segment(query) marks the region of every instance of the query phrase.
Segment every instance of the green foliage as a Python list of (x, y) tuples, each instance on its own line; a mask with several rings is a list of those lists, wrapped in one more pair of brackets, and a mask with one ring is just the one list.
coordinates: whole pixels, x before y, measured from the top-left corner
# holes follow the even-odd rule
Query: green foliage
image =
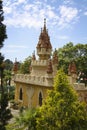
[(0, 52), (0, 67), (1, 69), (2, 60), (3, 62), (4, 58), (2, 54)]
[(19, 72), (24, 74), (29, 73), (30, 73), (30, 70), (29, 70), (31, 63), (31, 57), (29, 55), (29, 57), (25, 59), (24, 64), (23, 62), (20, 66)]
[(10, 85), (12, 74), (10, 73), (13, 73), (9, 70), (6, 70), (5, 68), (4, 73), (4, 83), (6, 86)]
[(7, 38), (6, 31), (6, 26), (2, 24), (1, 26), (0, 24), (0, 49), (3, 45), (3, 41), (4, 43), (5, 38)]
[(77, 69), (82, 71), (85, 72), (86, 71), (87, 73), (87, 65), (86, 67), (87, 63), (87, 44), (83, 45), (84, 44), (77, 44), (74, 48), (74, 50), (77, 52), (75, 54), (76, 60), (75, 60), (77, 65)]
[[(0, 98), (0, 130), (5, 130), (5, 125), (7, 122), (9, 118), (10, 120), (11, 116), (10, 109), (7, 108), (8, 104), (8, 96), (6, 92), (4, 90), (3, 82), (4, 74), (3, 76), (4, 67), (4, 63), (3, 62), (4, 58), (0, 52), (0, 70), (1, 82), (0, 95), (1, 93)], [(1, 0), (0, 1), (0, 50), (2, 48), (4, 43), (3, 44), (4, 41), (7, 37), (6, 31), (6, 27), (3, 23), (4, 19), (3, 12), (4, 14), (3, 9), (3, 3), (2, 5), (3, 1)]]
[(8, 95), (8, 100), (13, 100), (14, 99), (15, 91), (15, 87), (13, 86), (4, 86), (4, 90)]
[(27, 129), (35, 130), (36, 128), (36, 121), (37, 113), (36, 109), (32, 108), (34, 109), (29, 109), (27, 110), (23, 113), (21, 113), (20, 118), (17, 118), (17, 123), (18, 121), (20, 125), (23, 125), (23, 123), (25, 127), (25, 125), (29, 128)]
[(62, 72), (64, 71), (59, 70), (57, 73), (57, 74), (54, 81), (54, 90), (50, 91), (49, 90), (48, 96), (44, 103), (40, 109), (40, 117), (38, 117), (37, 122), (37, 130), (79, 130), (85, 130), (87, 127), (87, 113), (85, 104), (79, 102), (77, 96), (76, 92), (75, 91), (69, 83), (67, 79), (67, 76)]
[(12, 116), (10, 111), (11, 110), (7, 108), (8, 104), (8, 97), (7, 93), (3, 93), (5, 94), (2, 96), (1, 95), (0, 102), (0, 124), (1, 126), (5, 126), (8, 121)]
[(12, 129), (17, 130), (24, 130), (26, 128), (29, 130), (36, 130), (36, 119), (38, 115), (38, 109), (35, 109), (34, 108), (25, 110), (21, 113), (20, 112), (20, 116), (16, 118), (16, 122), (12, 123), (14, 124), (7, 125), (7, 128), (6, 126), (7, 130), (14, 130)]
[(9, 89), (9, 100), (13, 100), (15, 95), (15, 87), (14, 86), (10, 86)]
[(81, 71), (86, 73), (87, 76), (87, 65), (86, 67), (87, 63), (87, 44), (79, 44), (73, 45), (73, 43), (71, 42), (69, 43), (67, 43), (67, 44), (62, 47), (64, 48), (59, 48), (58, 51), (59, 64), (58, 65), (60, 69), (62, 67), (65, 73), (68, 73), (68, 67), (70, 62), (74, 60), (76, 64), (77, 68), (77, 72)]
[(5, 61), (5, 69), (11, 71), (12, 71), (13, 67), (13, 62), (11, 60), (7, 59)]
[(28, 130), (86, 130), (87, 128), (87, 107), (85, 103), (80, 103), (78, 99), (78, 96), (76, 92), (73, 88), (69, 83), (67, 77), (63, 71), (61, 70), (59, 70), (54, 80), (54, 88), (53, 90), (49, 90), (48, 95), (48, 96), (41, 107), (37, 109), (32, 109), (24, 110), (24, 111), (20, 113), (20, 116), (16, 118), (16, 122), (15, 122), (11, 125), (7, 127), (10, 128), (6, 130), (12, 130), (10, 129), (17, 130), (23, 130), (26, 128), (28, 128)]
[(2, 3), (4, 3), (0, 0), (0, 48), (3, 47), (3, 43), (6, 38), (7, 38), (6, 31), (6, 27), (3, 23), (4, 18), (3, 13), (3, 7)]

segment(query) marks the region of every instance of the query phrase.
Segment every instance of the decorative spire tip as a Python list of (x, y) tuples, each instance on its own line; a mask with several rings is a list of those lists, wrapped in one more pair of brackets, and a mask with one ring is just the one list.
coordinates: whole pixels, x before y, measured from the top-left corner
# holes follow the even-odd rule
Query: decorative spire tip
[(46, 18), (44, 18), (44, 25), (46, 25)]

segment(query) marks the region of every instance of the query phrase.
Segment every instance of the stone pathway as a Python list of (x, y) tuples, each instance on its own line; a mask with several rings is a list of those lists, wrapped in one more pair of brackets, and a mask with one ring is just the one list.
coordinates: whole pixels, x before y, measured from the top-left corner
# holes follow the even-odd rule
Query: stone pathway
[(15, 121), (15, 117), (19, 116), (19, 110), (16, 110), (11, 108), (11, 112), (13, 116), (9, 121), (9, 123), (13, 123)]

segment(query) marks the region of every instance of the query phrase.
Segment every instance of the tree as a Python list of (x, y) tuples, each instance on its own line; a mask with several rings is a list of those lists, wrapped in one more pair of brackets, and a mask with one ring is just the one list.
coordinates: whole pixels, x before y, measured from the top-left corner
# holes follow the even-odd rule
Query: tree
[[(16, 117), (16, 121), (12, 124), (8, 124), (6, 128), (8, 129), (6, 130), (12, 130), (14, 127), (14, 130), (25, 130), (23, 129), (32, 130), (36, 130), (36, 121), (38, 114), (38, 109), (33, 108), (31, 109), (27, 109), (21, 112), (20, 115), (21, 116)], [(19, 127), (20, 125), (20, 129)]]
[(59, 61), (58, 68), (61, 68), (62, 67), (66, 74), (67, 72), (68, 74), (68, 67), (70, 62), (74, 59), (73, 50), (73, 43), (71, 42), (63, 46), (63, 48), (59, 48), (58, 51), (58, 59)]
[[(3, 46), (3, 43), (6, 38), (7, 38), (6, 31), (6, 27), (3, 23), (4, 19), (3, 12), (4, 14), (3, 9), (3, 7), (2, 2), (3, 4), (2, 0), (0, 0), (0, 50)], [(1, 89), (3, 94), (3, 87), (2, 83), (3, 71), (3, 67), (4, 67), (2, 63), (4, 59), (4, 58), (0, 52), (0, 67), (1, 77), (2, 75), (1, 80)]]
[(8, 59), (7, 59), (3, 62), (5, 63), (4, 74), (4, 83), (7, 87), (7, 81), (9, 86), (10, 84), (12, 75), (13, 63), (13, 62)]
[[(4, 67), (4, 61), (3, 63), (4, 58), (0, 52), (0, 67), (1, 81), (1, 89), (0, 93), (1, 91), (0, 98), (0, 128), (1, 130), (5, 130), (5, 125), (9, 118), (10, 113), (11, 114), (9, 109), (7, 109), (8, 103), (8, 99), (6, 95), (7, 95), (4, 91), (3, 80), (4, 76), (3, 71), (4, 73), (4, 69), (5, 65)], [(2, 2), (3, 4), (2, 0), (0, 0), (0, 50), (3, 46), (4, 41), (7, 37), (6, 31), (6, 27), (3, 23), (4, 19), (3, 12), (4, 14), (3, 10), (3, 6)]]
[(6, 59), (5, 62), (5, 70), (7, 70), (12, 71), (13, 67), (13, 63), (10, 59)]
[(57, 73), (57, 74), (54, 81), (54, 90), (49, 91), (47, 99), (44, 102), (41, 108), (40, 109), (40, 117), (38, 117), (37, 124), (37, 130), (39, 129), (40, 130), (86, 130), (87, 128), (87, 114), (86, 105), (78, 101), (78, 97), (76, 92), (73, 88), (69, 83), (67, 77), (62, 70), (59, 70)]
[(30, 69), (31, 61), (31, 57), (29, 55), (29, 57), (25, 59), (24, 64), (23, 62), (20, 66), (19, 72), (25, 74), (29, 73), (28, 74), (30, 73), (29, 67)]
[(2, 0), (0, 0), (0, 47), (1, 49), (3, 47), (3, 43), (6, 38), (7, 38), (6, 31), (6, 27), (3, 23), (4, 19), (3, 12), (4, 14), (3, 9)]
[(17, 118), (17, 122), (18, 122), (23, 125), (24, 123), (24, 126), (28, 128), (28, 130), (36, 130), (36, 124), (37, 110), (34, 108), (26, 110), (26, 112), (20, 114), (20, 118)]
[(9, 85), (10, 87), (11, 83), (12, 71), (8, 70), (5, 69), (4, 72), (4, 85), (7, 85), (5, 86)]
[(84, 74), (83, 79), (83, 81), (80, 81), (86, 84), (85, 85), (87, 84), (87, 44), (79, 44), (73, 45), (73, 43), (71, 42), (69, 43), (67, 43), (67, 44), (62, 47), (64, 48), (60, 48), (57, 50), (58, 54), (59, 61), (58, 64), (58, 69), (61, 68), (63, 68), (64, 72), (68, 74), (68, 67), (71, 62), (74, 61), (76, 65), (77, 71), (77, 75), (81, 74), (80, 73)]
[(12, 117), (10, 110), (11, 109), (6, 108), (8, 107), (8, 97), (7, 93), (4, 93), (3, 97), (2, 98), (1, 100), (0, 98), (0, 128), (3, 128), (0, 130), (3, 130), (4, 126), (6, 125), (8, 120)]
[(86, 71), (87, 73), (87, 66), (86, 68), (87, 62), (87, 44), (81, 44), (73, 45), (73, 43), (72, 42), (68, 43), (67, 44), (62, 47), (64, 48), (59, 48), (58, 50), (59, 64), (59, 68), (63, 67), (65, 72), (68, 73), (67, 69), (68, 70), (69, 63), (74, 60), (76, 63), (77, 67), (77, 71), (84, 71), (85, 72)]

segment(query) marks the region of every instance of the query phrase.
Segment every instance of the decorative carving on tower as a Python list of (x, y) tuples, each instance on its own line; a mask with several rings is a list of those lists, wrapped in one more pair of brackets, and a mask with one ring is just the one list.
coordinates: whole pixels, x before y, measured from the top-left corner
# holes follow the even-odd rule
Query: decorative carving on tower
[(44, 19), (44, 26), (42, 30), (41, 28), (41, 34), (40, 32), (39, 40), (37, 46), (37, 53), (39, 57), (40, 60), (48, 60), (50, 57), (52, 49), (52, 44), (51, 46), (50, 38), (48, 34), (48, 30), (46, 28), (46, 19)]

